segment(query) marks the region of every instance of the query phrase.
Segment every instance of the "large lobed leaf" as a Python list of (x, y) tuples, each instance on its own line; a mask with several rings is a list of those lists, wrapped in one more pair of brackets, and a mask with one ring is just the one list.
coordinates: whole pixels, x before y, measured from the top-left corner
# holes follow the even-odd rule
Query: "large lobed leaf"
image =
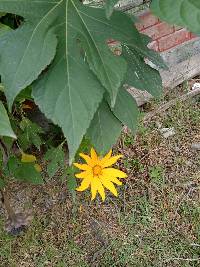
[(172, 24), (175, 24), (181, 26), (186, 27), (190, 30), (195, 33), (200, 34), (200, 1), (198, 0), (175, 0), (177, 1), (171, 0), (153, 0), (151, 5), (151, 9), (154, 13), (157, 16), (163, 20), (164, 20)]
[[(132, 63), (128, 60), (128, 67), (134, 74), (136, 67), (140, 77), (145, 73), (141, 68), (137, 67), (139, 60), (144, 64), (143, 59), (147, 58), (157, 65), (164, 67), (162, 59), (146, 47), (146, 41), (132, 24), (132, 19), (125, 14), (115, 10), (109, 20), (105, 16), (105, 10), (100, 8), (94, 8), (84, 5), (78, 0), (37, 0), (0, 0), (0, 12), (14, 13), (25, 18), (24, 22), (17, 30), (4, 33), (0, 38), (0, 72), (5, 88), (5, 92), (10, 108), (17, 94), (24, 88), (34, 81), (33, 86), (33, 96), (35, 101), (46, 116), (61, 127), (68, 142), (70, 159), (71, 162), (88, 128), (93, 142), (101, 150), (113, 144), (119, 134), (122, 122), (134, 129), (137, 118), (135, 103), (128, 95), (119, 90), (127, 77), (127, 57), (124, 51), (121, 56), (116, 56), (112, 53), (107, 44), (107, 39), (116, 39), (130, 50), (132, 54), (136, 55)], [(104, 122), (104, 114), (114, 126), (109, 128), (110, 124)], [(107, 1), (107, 7), (111, 8), (116, 1)], [(109, 138), (105, 138), (108, 128), (110, 132)], [(108, 104), (104, 101), (107, 94), (109, 99)], [(105, 128), (101, 132), (95, 130), (102, 128), (102, 124)], [(147, 89), (145, 83), (139, 88)], [(124, 114), (120, 106), (123, 102)], [(127, 105), (124, 104), (125, 99), (127, 99)], [(134, 112), (132, 118), (130, 112)], [(161, 82), (158, 80), (154, 79), (155, 82)], [(101, 142), (105, 137), (104, 144)]]

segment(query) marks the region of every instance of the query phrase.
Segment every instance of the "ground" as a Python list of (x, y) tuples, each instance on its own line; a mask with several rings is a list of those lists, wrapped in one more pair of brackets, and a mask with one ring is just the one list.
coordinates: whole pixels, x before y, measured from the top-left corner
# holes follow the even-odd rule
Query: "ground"
[[(15, 237), (9, 235), (3, 230), (4, 222), (3, 210), (0, 219), (0, 267), (65, 267), (69, 266), (74, 267), (98, 266), (105, 267), (109, 266), (162, 267), (179, 267), (200, 266), (200, 210), (199, 201), (200, 169), (200, 153), (191, 149), (191, 144), (200, 142), (200, 101), (196, 98), (183, 103), (177, 102), (177, 104), (166, 112), (155, 117), (146, 125), (141, 122), (136, 137), (126, 132), (121, 137), (115, 149), (116, 153), (121, 152), (125, 157), (119, 162), (119, 167), (128, 173), (128, 177), (122, 186), (118, 188), (119, 194), (118, 199), (107, 193), (107, 200), (103, 204), (100, 199), (90, 202), (90, 192), (78, 193), (74, 197), (68, 192), (65, 182), (57, 175), (53, 180), (49, 181), (43, 186), (30, 186), (13, 183), (10, 189), (10, 194), (16, 205), (21, 206), (25, 209), (33, 209), (34, 219), (27, 232)], [(154, 101), (144, 109), (147, 111), (154, 109), (162, 103), (174, 98), (191, 88), (192, 80), (169, 93), (159, 102)], [(165, 139), (159, 131), (158, 127), (175, 127), (175, 135)]]

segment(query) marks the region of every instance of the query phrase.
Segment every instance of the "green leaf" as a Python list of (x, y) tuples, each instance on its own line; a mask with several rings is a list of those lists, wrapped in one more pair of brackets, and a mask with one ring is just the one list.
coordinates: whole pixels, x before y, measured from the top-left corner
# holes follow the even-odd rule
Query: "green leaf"
[(33, 144), (36, 148), (40, 149), (40, 147), (43, 143), (40, 136), (43, 132), (42, 128), (40, 127), (36, 124), (32, 122), (29, 119), (25, 118), (24, 117), (20, 123), (20, 127), (23, 132), (19, 135), (19, 140), (20, 146), (24, 149), (22, 150), (26, 150)]
[(6, 13), (4, 13), (0, 12), (0, 18), (6, 15)]
[(0, 35), (1, 35), (9, 31), (10, 30), (12, 29), (8, 26), (1, 23), (0, 24)]
[(135, 88), (148, 91), (149, 93), (156, 97), (160, 96), (162, 92), (162, 80), (158, 71), (152, 68), (144, 62), (144, 59), (137, 53), (132, 49), (125, 46), (123, 48), (123, 52), (124, 56), (127, 60), (128, 64), (128, 69), (126, 79), (126, 83), (130, 85), (135, 87)]
[[(152, 42), (152, 39), (148, 36), (140, 33), (140, 37), (144, 45), (145, 49), (146, 57), (143, 52), (138, 51), (138, 53), (143, 59), (146, 58), (150, 60), (154, 65), (162, 69), (168, 70), (168, 66), (165, 63), (163, 59), (159, 53), (153, 50), (148, 48), (148, 44)], [(136, 51), (132, 49), (134, 48), (133, 47), (125, 45), (127, 46), (125, 47), (129, 47), (132, 51)]]
[[(33, 98), (48, 119), (61, 127), (67, 140), (69, 149), (69, 159), (71, 163), (82, 140), (103, 97), (104, 91), (108, 93), (111, 100), (111, 107), (114, 107), (118, 92), (124, 81), (127, 68), (126, 59), (122, 56), (114, 56), (107, 44), (108, 39), (114, 39), (129, 47), (136, 52), (143, 58), (147, 58), (153, 62), (160, 63), (153, 52), (148, 49), (143, 39), (134, 25), (131, 18), (126, 14), (115, 10), (109, 20), (105, 18), (105, 8), (93, 8), (83, 4), (78, 0), (65, 0), (57, 1), (41, 0), (37, 1), (33, 0), (0, 0), (0, 11), (17, 14), (24, 18), (24, 23), (17, 29), (3, 35), (0, 39), (0, 72), (5, 89), (5, 93), (10, 106), (18, 93), (24, 88), (35, 80), (33, 87)], [(109, 117), (118, 133), (121, 124), (109, 110)], [(117, 139), (116, 134), (112, 134), (109, 138), (104, 140), (106, 148)], [(104, 123), (105, 127), (104, 132), (109, 132), (109, 124)], [(40, 73), (40, 78), (36, 80)], [(103, 137), (97, 138), (99, 140)]]
[(34, 99), (32, 97), (32, 88), (33, 87), (29, 86), (27, 87), (20, 92), (16, 98), (16, 102), (22, 103), (23, 102), (26, 100), (30, 100)]
[(129, 130), (130, 128), (133, 134), (134, 134), (137, 128), (137, 125), (139, 113), (136, 101), (134, 99), (130, 94), (128, 91), (123, 88), (122, 87), (119, 91), (114, 109), (113, 110), (114, 115), (125, 125), (128, 126)]
[(112, 15), (114, 7), (117, 3), (119, 0), (106, 0), (105, 7), (106, 11), (106, 15), (108, 19), (111, 15)]
[(2, 102), (0, 100), (0, 135), (2, 136), (6, 136), (14, 138), (16, 138), (16, 136), (11, 127), (10, 122), (8, 117), (7, 112)]
[[(94, 114), (103, 95), (103, 88), (86, 66), (84, 66), (84, 62), (80, 59), (76, 59), (71, 52), (66, 54), (66, 58), (63, 58), (64, 50), (63, 51), (64, 45), (58, 47), (58, 52), (56, 58), (49, 71), (49, 73), (42, 77), (40, 81), (34, 85), (33, 95), (36, 102), (39, 106), (42, 112), (45, 113), (46, 117), (61, 127), (68, 142), (70, 161), (71, 162), (76, 153), (77, 150)], [(76, 77), (78, 74), (78, 80)]]
[(0, 0), (0, 11), (3, 11), (23, 16), (27, 19), (27, 23), (25, 23), (15, 31), (10, 31), (2, 36), (0, 39), (0, 49), (1, 53), (0, 70), (2, 77), (2, 82), (5, 86), (5, 92), (10, 108), (17, 94), (34, 80), (35, 80), (44, 68), (49, 65), (55, 55), (57, 42), (56, 36), (51, 27), (51, 26), (57, 15), (60, 7), (56, 2), (38, 1), (39, 2), (20, 0), (16, 2), (15, 0)]
[(61, 167), (62, 169), (65, 165), (65, 155), (61, 145), (56, 148), (50, 148), (46, 153), (44, 159), (47, 161), (49, 161), (47, 168), (48, 175), (52, 178)]
[(110, 109), (108, 105), (104, 100), (100, 105), (100, 106), (93, 119), (87, 133), (88, 137), (91, 141), (99, 153), (105, 154), (112, 146), (117, 140), (122, 128), (122, 124), (121, 123), (113, 114)]
[(36, 169), (34, 165), (34, 163), (22, 163), (17, 157), (13, 156), (11, 156), (8, 161), (6, 169), (4, 171), (4, 175), (11, 177), (20, 181), (27, 182), (34, 184), (42, 184), (43, 182), (42, 176), (41, 175)]
[(17, 169), (18, 165), (20, 164), (20, 160), (15, 156), (11, 156), (8, 161), (7, 165), (10, 172), (10, 173), (14, 173), (15, 169)]
[(175, 24), (181, 26), (186, 27), (193, 32), (199, 34), (200, 32), (200, 1), (198, 0), (180, 0), (176, 1), (172, 0), (153, 0), (151, 5), (151, 9), (155, 15), (159, 17), (161, 19), (168, 22), (168, 23)]
[(2, 83), (0, 83), (0, 91), (3, 92), (4, 92), (4, 85), (3, 87)]
[(19, 167), (15, 170), (14, 174), (14, 178), (20, 181), (27, 182), (38, 185), (39, 184), (43, 184), (43, 180), (41, 174), (35, 169), (34, 164), (30, 163), (21, 163)]

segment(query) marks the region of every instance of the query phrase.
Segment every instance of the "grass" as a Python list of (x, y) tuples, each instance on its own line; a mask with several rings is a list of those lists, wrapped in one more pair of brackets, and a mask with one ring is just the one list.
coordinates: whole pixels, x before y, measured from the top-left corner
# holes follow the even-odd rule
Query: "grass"
[[(200, 173), (200, 160), (199, 153), (191, 150), (191, 143), (200, 141), (200, 105), (198, 101), (190, 101), (183, 103), (179, 103), (164, 114), (155, 117), (147, 127), (141, 124), (135, 137), (130, 134), (123, 134), (114, 150), (124, 154), (123, 160), (119, 163), (119, 167), (128, 172), (128, 178), (124, 184), (119, 190), (119, 197), (115, 198), (108, 194), (107, 200), (103, 203), (98, 199), (91, 203), (89, 192), (77, 194), (74, 202), (72, 203), (70, 194), (67, 190), (67, 185), (57, 177), (45, 186), (36, 187), (24, 185), (20, 188), (17, 183), (11, 186), (11, 195), (16, 206), (31, 208), (35, 212), (34, 220), (27, 232), (17, 237), (10, 236), (3, 230), (4, 216), (0, 219), (0, 267), (65, 267), (69, 266), (76, 267), (102, 266), (133, 267), (195, 267), (200, 266), (200, 214), (199, 195)], [(158, 123), (165, 127), (174, 127), (177, 134), (165, 140), (157, 128)], [(153, 104), (150, 108), (154, 108), (158, 104)]]

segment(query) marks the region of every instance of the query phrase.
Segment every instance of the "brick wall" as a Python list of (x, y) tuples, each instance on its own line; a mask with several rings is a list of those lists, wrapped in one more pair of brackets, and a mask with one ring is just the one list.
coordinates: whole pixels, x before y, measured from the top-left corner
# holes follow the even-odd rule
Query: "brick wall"
[[(173, 25), (170, 25), (166, 23), (161, 21), (151, 13), (148, 8), (148, 10), (143, 11), (141, 15), (140, 13), (138, 16), (139, 21), (136, 25), (137, 29), (142, 33), (152, 38), (152, 42), (148, 45), (150, 49), (152, 49), (158, 52), (164, 52), (187, 42), (193, 39), (197, 38), (194, 34), (181, 27)], [(110, 44), (115, 43), (114, 41), (110, 40), (109, 42)]]
[[(149, 44), (149, 48), (153, 49), (161, 54), (162, 57), (168, 67), (168, 70), (159, 69), (160, 74), (162, 79), (163, 86), (166, 90), (170, 88), (174, 88), (181, 83), (186, 80), (196, 76), (200, 74), (200, 38), (189, 32), (185, 29), (174, 25), (169, 25), (166, 23), (161, 21), (150, 13), (149, 6), (150, 0), (120, 0), (116, 6), (116, 8), (138, 17), (139, 21), (136, 25), (140, 32), (150, 36), (152, 38), (152, 42)], [(113, 50), (113, 52), (120, 55), (121, 51), (117, 43), (113, 40), (109, 40), (108, 43)], [(107, 0), (85, 0), (85, 2), (92, 2), (98, 3), (101, 5)]]
[(151, 44), (149, 44), (149, 48), (156, 50), (154, 51), (162, 52), (166, 51), (170, 49), (186, 42), (196, 37), (196, 36), (189, 32), (187, 30), (177, 26), (168, 25), (167, 23), (161, 21), (157, 18), (151, 14), (149, 10), (148, 10), (143, 13), (144, 14), (139, 15), (139, 20), (140, 22), (136, 25), (138, 29), (140, 32), (145, 34), (152, 38), (153, 40)]

